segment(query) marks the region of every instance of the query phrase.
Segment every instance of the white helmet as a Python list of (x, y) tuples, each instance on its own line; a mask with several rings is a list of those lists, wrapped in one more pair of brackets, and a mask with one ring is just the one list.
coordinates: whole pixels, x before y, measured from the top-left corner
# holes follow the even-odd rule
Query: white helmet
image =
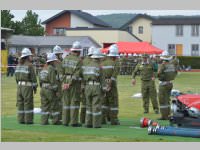
[(117, 44), (113, 44), (110, 46), (117, 47), (118, 48)]
[(32, 56), (32, 54), (30, 50), (31, 49), (25, 48), (23, 48), (21, 57), (19, 58), (22, 58), (28, 56)]
[(48, 53), (47, 56), (47, 63), (53, 61), (58, 60), (55, 54), (56, 53)]
[(152, 58), (156, 58), (156, 54), (154, 54), (153, 53)]
[(76, 41), (74, 42), (73, 43), (71, 50), (72, 51), (77, 51), (81, 52), (83, 49), (80, 43), (81, 42)]
[(53, 49), (53, 53), (58, 54), (62, 54), (63, 52), (60, 46), (56, 45)]
[(95, 47), (91, 46), (88, 50), (88, 54), (86, 55), (91, 56), (95, 50)]
[(104, 57), (103, 54), (102, 54), (100, 49), (98, 48), (96, 48), (93, 52), (92, 56), (90, 57), (93, 58), (103, 58)]
[(169, 55), (168, 51), (163, 51), (161, 55), (162, 56), (169, 56)]
[(109, 50), (109, 54), (106, 56), (117, 57), (119, 56), (118, 50), (119, 52), (118, 47), (116, 44), (114, 44), (110, 46), (108, 50)]
[(134, 57), (138, 56), (135, 52), (133, 55), (134, 56), (136, 56)]
[(172, 59), (172, 56), (169, 55), (168, 51), (163, 51), (163, 53), (161, 55), (160, 59), (164, 60), (168, 60), (168, 61)]

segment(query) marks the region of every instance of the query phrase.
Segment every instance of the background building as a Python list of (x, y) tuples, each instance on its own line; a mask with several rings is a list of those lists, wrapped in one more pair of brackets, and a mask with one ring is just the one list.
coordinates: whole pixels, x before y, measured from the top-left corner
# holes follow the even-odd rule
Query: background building
[(121, 29), (123, 29), (136, 36), (143, 41), (151, 43), (152, 41), (152, 23), (153, 17), (149, 16), (150, 15), (140, 14), (136, 14), (138, 15), (133, 15), (133, 18), (122, 26)]
[(65, 10), (50, 18), (43, 22), (44, 25), (45, 23), (45, 27), (46, 35), (50, 35), (75, 36), (89, 36), (95, 40), (101, 47), (107, 47), (112, 44), (121, 41), (137, 42), (141, 40), (133, 34), (123, 29), (113, 28), (109, 25), (103, 21), (92, 15), (82, 11), (78, 10)]
[(160, 17), (152, 21), (152, 44), (161, 49), (166, 50), (172, 55), (187, 56), (200, 56), (200, 16), (192, 16), (188, 17), (184, 16), (175, 16), (171, 17)]
[(96, 17), (95, 17), (88, 13), (84, 12), (80, 10), (64, 10), (41, 23), (46, 25), (45, 26), (46, 35), (65, 35), (65, 29), (68, 28), (84, 27), (91, 28), (97, 28), (106, 27), (110, 27), (109, 25)]
[(96, 40), (100, 46), (105, 48), (106, 47), (110, 46), (112, 44), (120, 41), (135, 42), (142, 41), (139, 38), (132, 34), (126, 31), (118, 29), (110, 28), (90, 28), (92, 29), (86, 28), (72, 28), (70, 29), (66, 29), (66, 36), (89, 36)]
[(43, 53), (50, 52), (52, 52), (55, 45), (58, 45), (63, 49), (67, 51), (72, 47), (73, 42), (78, 41), (80, 42), (84, 49), (84, 53), (87, 53), (87, 49), (91, 46), (98, 47), (100, 47), (100, 45), (94, 41), (91, 37), (85, 36), (30, 36), (12, 35), (8, 40), (8, 47), (10, 52), (15, 53), (20, 53), (22, 49), (22, 48), (26, 47), (31, 49), (32, 53), (35, 54), (39, 55)]

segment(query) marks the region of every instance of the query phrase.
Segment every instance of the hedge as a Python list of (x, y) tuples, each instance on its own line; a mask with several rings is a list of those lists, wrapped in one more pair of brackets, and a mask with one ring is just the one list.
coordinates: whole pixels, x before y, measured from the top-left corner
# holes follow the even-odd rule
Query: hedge
[(200, 57), (196, 56), (178, 56), (179, 61), (179, 65), (182, 66), (182, 65), (187, 66), (191, 66), (192, 69), (200, 69)]

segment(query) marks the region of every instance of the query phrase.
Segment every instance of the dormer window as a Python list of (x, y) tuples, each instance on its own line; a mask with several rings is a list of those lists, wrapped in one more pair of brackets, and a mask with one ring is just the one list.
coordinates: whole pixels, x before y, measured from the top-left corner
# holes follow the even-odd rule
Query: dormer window
[(139, 26), (138, 28), (138, 32), (139, 34), (143, 34), (143, 26)]

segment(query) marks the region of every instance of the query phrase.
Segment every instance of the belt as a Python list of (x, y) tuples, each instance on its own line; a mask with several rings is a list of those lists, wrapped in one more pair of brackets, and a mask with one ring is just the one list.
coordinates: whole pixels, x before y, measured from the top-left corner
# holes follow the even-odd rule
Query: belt
[(32, 86), (32, 83), (27, 81), (18, 81), (18, 85), (31, 86)]
[(153, 80), (141, 80), (145, 82), (151, 81)]
[(68, 79), (81, 80), (83, 79), (78, 77), (77, 77), (73, 75), (68, 75), (67, 74), (66, 79)]
[(171, 84), (173, 82), (169, 81), (160, 81), (159, 83), (160, 85), (164, 85)]
[(90, 81), (88, 82), (87, 83), (87, 84), (92, 85), (100, 85), (100, 82), (94, 81)]
[(48, 83), (42, 83), (42, 87), (45, 88), (49, 87), (51, 85)]

